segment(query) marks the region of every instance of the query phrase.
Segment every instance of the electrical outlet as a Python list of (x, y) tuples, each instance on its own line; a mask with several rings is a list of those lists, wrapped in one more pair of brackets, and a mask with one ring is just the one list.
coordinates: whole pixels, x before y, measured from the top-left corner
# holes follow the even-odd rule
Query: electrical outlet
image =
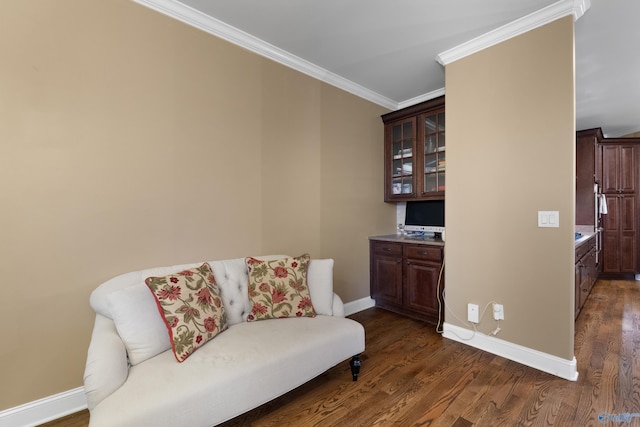
[(493, 303), (493, 314), (494, 320), (504, 320), (504, 309), (502, 304)]
[(474, 323), (479, 323), (479, 306), (475, 304), (470, 304), (469, 302), (468, 307), (468, 321)]

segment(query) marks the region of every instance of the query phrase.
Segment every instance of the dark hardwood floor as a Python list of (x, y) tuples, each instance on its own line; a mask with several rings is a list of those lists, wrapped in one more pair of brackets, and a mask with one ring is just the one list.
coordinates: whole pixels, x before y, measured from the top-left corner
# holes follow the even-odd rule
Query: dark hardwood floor
[[(352, 382), (347, 361), (295, 390), (246, 414), (225, 423), (224, 427), (247, 426), (441, 426), (591, 426), (640, 425), (640, 281), (599, 280), (596, 284), (575, 324), (575, 352), (579, 373), (579, 381), (571, 382), (441, 337), (432, 326), (379, 309), (370, 309), (351, 316), (366, 327), (366, 349), (362, 356), (362, 370), (359, 382)], [(84, 411), (46, 426), (88, 426), (88, 413)], [(629, 414), (629, 418), (612, 418)], [(612, 417), (599, 420), (603, 415)]]

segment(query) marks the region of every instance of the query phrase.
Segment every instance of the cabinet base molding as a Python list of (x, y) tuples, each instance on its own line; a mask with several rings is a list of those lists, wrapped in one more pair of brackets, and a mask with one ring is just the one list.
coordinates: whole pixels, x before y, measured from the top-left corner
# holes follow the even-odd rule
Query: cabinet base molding
[(578, 377), (577, 364), (575, 357), (571, 360), (565, 359), (506, 341), (471, 330), (450, 324), (445, 322), (443, 326), (443, 337), (474, 347), (519, 363), (559, 377), (571, 381), (577, 381)]

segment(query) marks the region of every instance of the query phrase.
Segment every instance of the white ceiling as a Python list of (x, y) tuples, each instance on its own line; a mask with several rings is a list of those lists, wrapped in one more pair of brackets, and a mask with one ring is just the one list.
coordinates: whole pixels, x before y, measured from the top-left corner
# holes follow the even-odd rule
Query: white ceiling
[[(134, 0), (169, 15), (363, 97), (391, 109), (401, 108), (444, 93), (444, 68), (436, 60), (437, 55), (554, 4), (570, 2), (574, 0), (425, 0), (269, 0)], [(590, 7), (576, 23), (576, 109), (578, 130), (601, 127), (606, 136), (615, 137), (640, 131), (640, 56), (636, 53), (640, 40), (640, 27), (636, 22), (640, 12), (640, 2), (636, 0), (575, 0)]]
[(591, 8), (576, 23), (576, 109), (578, 130), (598, 127), (602, 127), (606, 137), (617, 137), (640, 131), (640, 56), (638, 52), (640, 45), (640, 27), (637, 22), (640, 15), (640, 3), (636, 0), (591, 0)]

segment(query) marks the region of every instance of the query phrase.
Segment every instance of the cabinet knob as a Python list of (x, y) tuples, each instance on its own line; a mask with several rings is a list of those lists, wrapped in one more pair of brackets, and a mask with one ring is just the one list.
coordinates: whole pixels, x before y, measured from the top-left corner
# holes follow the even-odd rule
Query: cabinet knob
[(407, 261), (407, 265), (410, 265), (411, 263), (411, 261)]
[(391, 250), (391, 248), (385, 247), (384, 246), (383, 251), (385, 251), (390, 252)]
[(427, 251), (423, 251), (419, 253), (422, 255), (426, 255), (425, 256), (429, 253)]

